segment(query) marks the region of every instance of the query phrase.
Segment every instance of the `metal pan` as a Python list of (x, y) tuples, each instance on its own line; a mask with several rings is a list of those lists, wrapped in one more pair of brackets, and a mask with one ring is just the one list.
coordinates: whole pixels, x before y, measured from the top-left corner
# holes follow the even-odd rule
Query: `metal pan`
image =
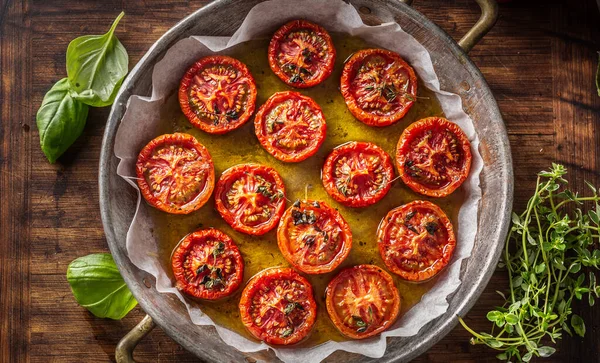
[[(402, 362), (415, 358), (436, 343), (457, 324), (456, 315), (462, 316), (472, 307), (489, 281), (500, 255), (508, 227), (513, 197), (513, 179), (512, 162), (506, 130), (495, 100), (483, 76), (466, 54), (492, 27), (497, 17), (497, 6), (495, 0), (476, 0), (482, 10), (482, 16), (475, 25), (458, 43), (426, 17), (409, 6), (410, 1), (386, 0), (348, 0), (357, 8), (368, 24), (395, 21), (427, 48), (432, 58), (443, 89), (461, 95), (465, 111), (472, 117), (481, 143), (479, 148), (484, 160), (481, 182), (483, 193), (478, 221), (478, 232), (471, 257), (463, 262), (461, 269), (462, 283), (457, 291), (449, 297), (449, 309), (445, 314), (433, 320), (415, 336), (389, 339), (386, 354), (379, 362)], [(135, 211), (137, 195), (116, 172), (118, 161), (114, 154), (114, 142), (118, 125), (125, 111), (127, 101), (131, 95), (150, 95), (152, 70), (156, 62), (163, 58), (167, 49), (180, 40), (191, 35), (232, 35), (241, 24), (249, 10), (262, 0), (219, 0), (198, 10), (173, 27), (156, 42), (128, 75), (112, 108), (105, 131), (100, 159), (99, 178), (101, 215), (110, 249), (124, 279), (143, 309), (148, 314), (140, 324), (124, 337), (117, 347), (116, 356), (118, 362), (133, 362), (132, 353), (137, 343), (157, 324), (173, 339), (200, 358), (210, 362), (243, 362), (248, 356), (225, 344), (213, 328), (194, 325), (190, 320), (183, 304), (172, 295), (158, 293), (153, 287), (153, 281), (148, 274), (136, 268), (127, 257), (125, 244), (127, 231)], [(375, 359), (339, 351), (328, 358), (328, 362), (371, 362)], [(272, 361), (276, 360), (274, 354), (262, 351), (257, 358)]]

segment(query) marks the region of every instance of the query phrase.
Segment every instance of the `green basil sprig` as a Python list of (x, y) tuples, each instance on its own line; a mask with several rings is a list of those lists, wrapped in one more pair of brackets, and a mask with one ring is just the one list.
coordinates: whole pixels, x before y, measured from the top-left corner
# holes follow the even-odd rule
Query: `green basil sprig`
[(92, 254), (75, 259), (68, 267), (67, 272), (67, 279), (71, 287), (74, 296), (78, 303), (96, 316), (102, 318), (108, 318), (118, 320), (122, 319), (131, 310), (137, 305), (137, 302), (123, 280), (111, 255), (106, 253)]
[(48, 160), (52, 163), (79, 137), (83, 130), (88, 113), (88, 106), (72, 98), (69, 93), (69, 85), (66, 77), (55, 84), (48, 92), (45, 96), (36, 117), (37, 125), (40, 135), (40, 141), (41, 147)]
[(67, 51), (67, 73), (72, 97), (84, 103), (96, 107), (104, 107), (113, 103), (119, 88), (128, 70), (128, 55), (126, 49), (113, 33), (124, 14), (123, 11), (113, 23), (109, 31), (103, 35), (91, 35), (79, 37), (70, 42)]
[(128, 56), (126, 50), (114, 34), (115, 29), (124, 14), (123, 11), (113, 23), (109, 31), (103, 35), (96, 35), (84, 36), (77, 38), (70, 43), (67, 50), (67, 77), (56, 83), (46, 94), (36, 117), (36, 121), (40, 135), (40, 141), (41, 149), (52, 164), (73, 144), (83, 131), (88, 112), (88, 106), (101, 107), (112, 104), (128, 70)]

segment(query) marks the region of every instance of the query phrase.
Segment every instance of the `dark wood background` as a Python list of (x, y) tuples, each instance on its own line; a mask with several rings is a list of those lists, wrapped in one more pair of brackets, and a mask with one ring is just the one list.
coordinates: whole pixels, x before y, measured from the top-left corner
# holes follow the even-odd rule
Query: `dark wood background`
[[(91, 109), (85, 131), (73, 147), (54, 165), (49, 164), (40, 150), (35, 114), (45, 93), (54, 82), (65, 76), (65, 53), (69, 41), (79, 35), (104, 33), (121, 10), (127, 12), (116, 33), (130, 54), (130, 68), (164, 32), (182, 18), (208, 2), (203, 0), (177, 1), (140, 0), (73, 1), (63, 0), (0, 0), (0, 60), (1, 78), (0, 103), (0, 362), (104, 362), (112, 360), (116, 342), (145, 315), (139, 307), (120, 322), (95, 318), (74, 301), (65, 278), (66, 267), (73, 258), (90, 253), (107, 251), (98, 208), (97, 171), (101, 140), (109, 109)], [(500, 5), (500, 18), (495, 27), (470, 54), (485, 76), (497, 99), (509, 132), (515, 167), (515, 208), (520, 209), (532, 192), (536, 172), (549, 166), (552, 161), (564, 163), (569, 169), (572, 186), (584, 191), (584, 179), (600, 185), (600, 101), (593, 82), (600, 41), (600, 15), (594, 0), (536, 1), (517, 0)], [(560, 342), (558, 353), (547, 362), (579, 361), (583, 363), (600, 361), (600, 310), (581, 303), (574, 308), (586, 321), (588, 331), (585, 338), (567, 337)], [(474, 0), (416, 0), (414, 6), (458, 39), (477, 19), (480, 11)], [(494, 361), (495, 353), (488, 348), (468, 345), (469, 334), (458, 326), (417, 362), (473, 362)], [(185, 362), (197, 360), (157, 328), (136, 350), (137, 359), (148, 362)], [(498, 271), (466, 320), (477, 330), (489, 329), (485, 313), (501, 300), (494, 291), (507, 289), (506, 275)]]

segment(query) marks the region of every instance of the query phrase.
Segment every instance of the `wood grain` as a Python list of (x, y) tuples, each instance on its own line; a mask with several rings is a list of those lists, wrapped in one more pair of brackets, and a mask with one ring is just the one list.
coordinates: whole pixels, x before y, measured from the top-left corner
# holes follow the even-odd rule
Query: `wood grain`
[[(0, 115), (0, 357), (0, 362), (104, 362), (112, 360), (117, 341), (140, 320), (144, 313), (138, 308), (120, 322), (95, 318), (77, 305), (70, 292), (65, 276), (67, 264), (78, 256), (107, 250), (98, 209), (97, 170), (101, 140), (108, 109), (91, 109), (84, 134), (56, 165), (48, 164), (39, 147), (39, 136), (35, 126), (35, 113), (45, 93), (54, 82), (65, 76), (65, 51), (70, 40), (79, 35), (104, 33), (121, 9), (127, 13), (116, 33), (129, 52), (131, 68), (157, 38), (183, 17), (208, 2), (203, 0), (184, 1), (134, 0), (124, 1), (0, 0)], [(600, 17), (594, 0), (575, 1), (514, 1), (500, 6), (500, 19), (495, 27), (470, 54), (485, 76), (497, 99), (509, 132), (515, 167), (515, 208), (520, 210), (533, 190), (536, 172), (549, 166), (553, 160), (569, 166), (571, 184), (583, 191), (583, 179), (600, 185), (600, 99), (594, 90), (593, 77), (600, 48)], [(437, 23), (456, 39), (460, 38), (478, 18), (480, 11), (473, 0), (417, 0), (414, 6)], [(560, 343), (558, 353), (546, 362), (600, 362), (600, 312), (583, 304), (576, 304), (576, 311), (586, 320), (588, 331), (584, 339), (565, 337)], [(495, 352), (484, 347), (468, 345), (469, 333), (458, 327), (420, 358), (417, 362), (495, 362)], [(138, 347), (135, 358), (143, 362), (194, 362), (199, 361), (159, 330), (155, 329)], [(465, 319), (477, 330), (487, 330), (486, 312), (501, 301), (495, 291), (508, 288), (505, 273), (497, 272), (476, 305)]]
[(29, 355), (29, 341), (30, 305), (29, 241), (30, 207), (30, 179), (31, 171), (30, 154), (35, 134), (30, 119), (34, 108), (27, 99), (31, 93), (31, 60), (29, 56), (30, 18), (26, 16), (29, 5), (2, 0), (0, 4), (0, 83), (0, 112), (1, 116), (0, 129), (0, 292), (0, 362), (10, 362), (27, 359)]

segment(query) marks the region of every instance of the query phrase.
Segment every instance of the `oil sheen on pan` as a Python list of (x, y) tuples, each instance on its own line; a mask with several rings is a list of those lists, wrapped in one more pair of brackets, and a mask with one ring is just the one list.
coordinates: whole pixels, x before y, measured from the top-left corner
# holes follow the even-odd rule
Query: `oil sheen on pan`
[[(337, 55), (333, 73), (323, 83), (311, 88), (299, 90), (286, 85), (269, 68), (267, 53), (269, 39), (255, 40), (240, 45), (227, 53), (247, 65), (256, 82), (258, 93), (256, 106), (260, 108), (274, 92), (295, 90), (315, 100), (322, 109), (327, 123), (327, 135), (317, 153), (306, 160), (296, 163), (286, 163), (278, 160), (262, 148), (255, 134), (252, 121), (225, 135), (211, 135), (193, 127), (180, 111), (176, 92), (167, 102), (161, 113), (161, 128), (157, 133), (185, 132), (193, 135), (210, 150), (217, 176), (230, 167), (242, 163), (258, 163), (274, 167), (284, 179), (288, 208), (298, 199), (322, 200), (340, 212), (351, 227), (353, 236), (352, 250), (342, 264), (333, 272), (317, 275), (304, 275), (313, 286), (318, 311), (317, 319), (311, 335), (298, 346), (315, 346), (328, 340), (343, 341), (348, 339), (340, 334), (328, 317), (325, 305), (325, 289), (330, 280), (345, 267), (361, 264), (370, 264), (385, 268), (378, 251), (376, 232), (381, 219), (392, 209), (417, 199), (429, 199), (415, 193), (398, 180), (394, 181), (388, 194), (380, 202), (365, 208), (350, 208), (339, 204), (326, 193), (321, 182), (321, 169), (326, 158), (333, 148), (348, 141), (363, 141), (376, 143), (394, 159), (396, 146), (401, 133), (411, 123), (428, 116), (444, 116), (439, 103), (433, 93), (419, 83), (418, 100), (402, 120), (390, 126), (382, 128), (370, 127), (355, 119), (348, 109), (339, 90), (339, 82), (344, 60), (355, 51), (371, 47), (358, 38), (332, 33)], [(199, 228), (218, 228), (231, 236), (241, 251), (245, 265), (243, 287), (253, 275), (266, 268), (276, 266), (291, 267), (278, 249), (276, 228), (261, 236), (253, 236), (237, 232), (224, 221), (213, 207), (214, 195), (200, 211), (184, 216), (172, 216), (153, 209), (150, 211), (154, 224), (154, 234), (158, 237), (161, 258), (168, 270), (171, 252), (182, 237)], [(227, 299), (216, 302), (197, 302), (202, 310), (210, 316), (214, 322), (235, 331), (249, 339), (253, 339), (240, 321), (238, 305), (241, 296), (239, 291)], [(402, 300), (399, 319), (435, 284), (436, 278), (421, 284), (408, 283), (391, 273)], [(455, 225), (464, 194), (460, 188), (448, 197), (432, 200), (443, 209)]]

